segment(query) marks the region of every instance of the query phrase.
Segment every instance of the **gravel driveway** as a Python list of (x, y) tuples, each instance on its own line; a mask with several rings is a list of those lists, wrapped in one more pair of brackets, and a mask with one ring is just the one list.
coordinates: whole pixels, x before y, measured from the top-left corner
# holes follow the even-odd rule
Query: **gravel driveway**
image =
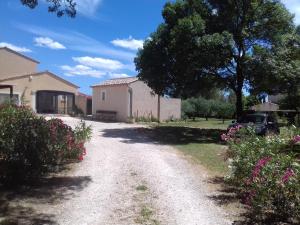
[[(210, 193), (205, 182), (205, 175), (200, 173), (185, 159), (175, 150), (171, 147), (154, 143), (142, 134), (138, 125), (115, 123), (87, 122), (93, 126), (93, 136), (91, 141), (86, 144), (87, 154), (83, 162), (79, 163), (72, 171), (59, 175), (54, 182), (53, 186), (47, 184), (47, 191), (38, 189), (32, 191), (32, 196), (22, 197), (15, 196), (10, 205), (16, 209), (21, 203), (23, 207), (30, 207), (31, 215), (36, 217), (35, 222), (31, 220), (32, 224), (88, 225), (130, 225), (137, 224), (170, 225), (216, 225), (231, 224), (228, 215), (208, 197)], [(79, 120), (67, 117), (62, 120), (71, 125), (76, 124)], [(27, 224), (25, 217), (19, 219), (19, 224)]]

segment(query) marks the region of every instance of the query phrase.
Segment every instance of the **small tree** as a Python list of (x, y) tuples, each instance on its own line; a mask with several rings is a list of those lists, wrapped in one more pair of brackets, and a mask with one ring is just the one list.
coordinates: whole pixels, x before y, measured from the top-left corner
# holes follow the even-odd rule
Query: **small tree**
[(225, 119), (228, 119), (233, 118), (233, 117), (235, 113), (235, 109), (234, 105), (226, 102), (215, 102), (217, 103), (216, 106), (217, 106), (216, 111), (218, 117), (222, 118), (223, 123), (225, 123)]
[(190, 99), (188, 99), (183, 101), (182, 102), (182, 118), (186, 120), (188, 118), (195, 118), (196, 111), (195, 106), (196, 105), (192, 103)]

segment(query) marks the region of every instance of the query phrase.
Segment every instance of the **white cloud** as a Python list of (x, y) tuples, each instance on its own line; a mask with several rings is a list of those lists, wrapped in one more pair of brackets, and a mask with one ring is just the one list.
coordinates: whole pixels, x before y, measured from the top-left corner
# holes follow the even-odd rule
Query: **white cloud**
[(103, 0), (76, 0), (76, 10), (81, 14), (88, 17), (93, 17), (96, 13), (102, 1)]
[(6, 47), (18, 52), (31, 52), (33, 51), (25, 47), (21, 47), (8, 43), (4, 42), (0, 42), (0, 47)]
[(35, 45), (41, 47), (47, 47), (51, 49), (66, 49), (66, 47), (60, 43), (55, 41), (50, 38), (46, 37), (38, 37), (34, 39)]
[(295, 14), (295, 23), (299, 25), (300, 23), (300, 1), (298, 0), (282, 0), (282, 4), (283, 2), (287, 8), (294, 14)]
[(144, 41), (142, 40), (138, 40), (131, 37), (133, 36), (131, 36), (127, 39), (116, 39), (110, 42), (114, 45), (119, 47), (126, 48), (132, 50), (138, 50), (138, 49), (143, 47), (143, 45)]
[(124, 73), (110, 73), (108, 74), (110, 78), (123, 78), (130, 77), (130, 76)]
[(98, 57), (93, 57), (86, 56), (82, 57), (73, 57), (73, 59), (74, 61), (83, 65), (99, 69), (112, 70), (110, 71), (122, 69), (126, 66), (120, 62), (116, 60), (107, 59)]
[(67, 30), (60, 30), (59, 32), (46, 29), (42, 27), (34, 26), (27, 24), (15, 24), (15, 26), (21, 30), (40, 36), (45, 36), (64, 43), (68, 46), (68, 49), (73, 50), (99, 55), (112, 58), (112, 57), (132, 62), (135, 56), (133, 52), (124, 51), (115, 49), (107, 46), (107, 45), (100, 42), (95, 39), (78, 32)]
[(89, 76), (97, 78), (99, 78), (105, 75), (106, 73), (101, 71), (95, 70), (87, 66), (81, 65), (77, 65), (73, 67), (66, 65), (64, 65), (60, 67), (64, 71), (64, 75), (69, 76)]

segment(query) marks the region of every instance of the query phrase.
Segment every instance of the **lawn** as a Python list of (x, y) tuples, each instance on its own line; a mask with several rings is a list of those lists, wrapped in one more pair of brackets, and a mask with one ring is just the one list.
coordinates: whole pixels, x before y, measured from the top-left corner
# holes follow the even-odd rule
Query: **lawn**
[(160, 124), (163, 126), (183, 126), (195, 128), (208, 129), (223, 129), (225, 130), (232, 121), (233, 120), (225, 120), (223, 124), (223, 121), (219, 119), (210, 118), (207, 120), (204, 118), (197, 118), (194, 120), (190, 119), (185, 121), (169, 122)]
[(186, 155), (190, 156), (196, 162), (202, 165), (208, 169), (213, 175), (221, 176), (226, 174), (228, 166), (224, 159), (226, 152), (226, 145), (220, 140), (220, 136), (226, 129), (228, 125), (232, 122), (228, 120), (223, 124), (222, 120), (216, 119), (210, 119), (207, 121), (201, 118), (197, 118), (194, 122), (193, 120), (174, 122), (162, 123), (158, 125), (153, 125), (153, 137), (158, 141), (162, 143), (171, 145), (178, 149)]

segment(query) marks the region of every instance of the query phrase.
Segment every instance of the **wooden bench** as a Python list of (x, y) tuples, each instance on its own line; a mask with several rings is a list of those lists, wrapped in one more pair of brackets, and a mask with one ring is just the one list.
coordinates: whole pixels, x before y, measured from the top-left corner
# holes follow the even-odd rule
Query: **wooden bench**
[(102, 121), (116, 121), (116, 117), (117, 113), (116, 111), (98, 110), (96, 112), (96, 116), (95, 114), (94, 119)]

